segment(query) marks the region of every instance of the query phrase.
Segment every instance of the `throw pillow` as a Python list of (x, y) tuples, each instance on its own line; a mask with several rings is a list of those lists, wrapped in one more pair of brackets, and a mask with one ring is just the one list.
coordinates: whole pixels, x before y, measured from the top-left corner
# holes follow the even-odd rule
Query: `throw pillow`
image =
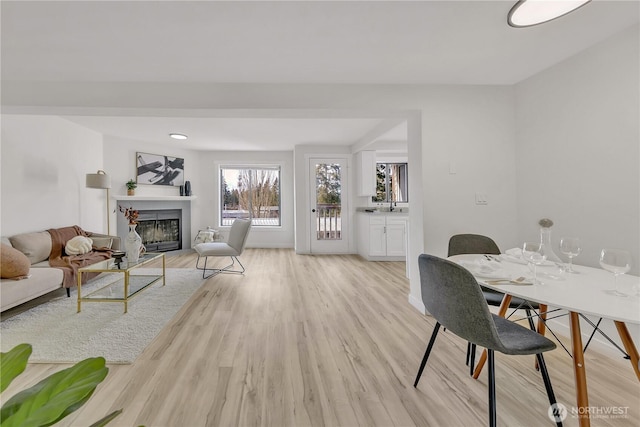
[(84, 236), (76, 236), (69, 240), (68, 240), (65, 246), (65, 251), (67, 255), (76, 255), (85, 254), (91, 251), (93, 243), (92, 239), (88, 238)]
[(31, 263), (25, 254), (10, 246), (5, 244), (0, 244), (0, 278), (18, 279), (28, 275)]
[(92, 236), (91, 238), (93, 241), (93, 246), (96, 248), (107, 249), (111, 249), (112, 245), (112, 240), (114, 240), (110, 237), (98, 237)]
[(24, 254), (29, 258), (31, 264), (35, 264), (48, 259), (52, 249), (52, 242), (51, 235), (46, 231), (39, 232), (25, 233), (9, 237), (11, 244), (11, 246)]

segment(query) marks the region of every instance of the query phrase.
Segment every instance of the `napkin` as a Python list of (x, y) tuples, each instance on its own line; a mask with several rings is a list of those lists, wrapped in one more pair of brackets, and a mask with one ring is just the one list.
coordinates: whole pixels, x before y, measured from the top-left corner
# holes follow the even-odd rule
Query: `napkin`
[(526, 265), (527, 263), (522, 257), (522, 249), (520, 248), (512, 248), (510, 249), (509, 249), (504, 253), (500, 255), (500, 258), (506, 261), (507, 261), (518, 264)]
[(500, 279), (509, 278), (509, 276), (502, 268), (499, 262), (498, 262), (484, 258), (474, 260), (472, 261), (464, 260), (459, 263), (461, 265), (471, 272), (474, 276), (484, 278)]
[(519, 260), (522, 256), (522, 249), (520, 248), (512, 248), (505, 251), (505, 254), (515, 258), (519, 258)]

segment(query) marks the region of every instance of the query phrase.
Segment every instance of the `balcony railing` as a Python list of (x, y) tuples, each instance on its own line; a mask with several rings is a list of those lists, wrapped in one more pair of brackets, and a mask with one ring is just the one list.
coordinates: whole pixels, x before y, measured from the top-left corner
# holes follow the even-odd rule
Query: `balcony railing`
[(341, 240), (341, 204), (317, 204), (316, 209), (316, 224), (317, 240)]
[[(251, 219), (253, 226), (280, 226), (280, 210), (279, 206), (263, 207), (258, 215), (254, 215)], [(242, 218), (246, 219), (251, 217), (250, 212), (245, 209), (224, 209), (222, 212), (222, 217), (221, 226), (231, 226), (235, 219)]]

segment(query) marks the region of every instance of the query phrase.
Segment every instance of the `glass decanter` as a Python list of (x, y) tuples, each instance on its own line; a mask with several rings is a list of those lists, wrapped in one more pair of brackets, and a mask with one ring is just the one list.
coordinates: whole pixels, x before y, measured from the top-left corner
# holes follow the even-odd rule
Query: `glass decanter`
[(546, 268), (540, 269), (540, 274), (553, 279), (559, 280), (563, 278), (563, 275), (566, 269), (565, 264), (558, 255), (555, 254), (551, 241), (551, 226), (546, 226), (542, 225), (543, 221), (541, 219), (540, 238), (540, 242), (543, 246), (543, 253), (546, 257), (546, 262), (552, 264)]

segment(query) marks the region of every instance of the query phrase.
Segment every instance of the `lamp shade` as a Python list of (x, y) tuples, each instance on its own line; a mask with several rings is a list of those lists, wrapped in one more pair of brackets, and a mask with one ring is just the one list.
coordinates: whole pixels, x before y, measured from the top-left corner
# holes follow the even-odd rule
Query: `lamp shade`
[(86, 188), (92, 188), (107, 189), (111, 188), (111, 181), (110, 176), (100, 169), (97, 173), (93, 174), (86, 174)]
[(519, 28), (532, 26), (547, 22), (565, 15), (573, 11), (590, 2), (592, 0), (519, 0), (512, 8), (508, 15), (508, 24), (513, 27)]

